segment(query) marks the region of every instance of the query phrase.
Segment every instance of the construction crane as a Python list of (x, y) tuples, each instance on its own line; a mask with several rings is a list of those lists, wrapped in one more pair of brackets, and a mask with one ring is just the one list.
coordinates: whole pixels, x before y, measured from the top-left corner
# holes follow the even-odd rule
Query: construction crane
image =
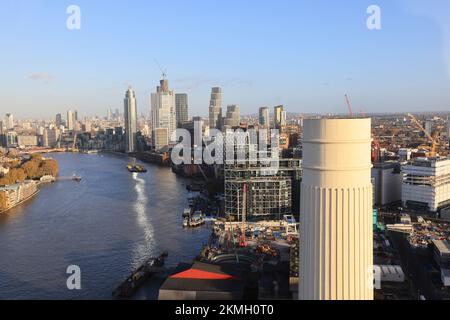
[(162, 74), (162, 79), (165, 80), (167, 75), (166, 70), (162, 68), (160, 64), (159, 63), (156, 58), (154, 60), (156, 64), (160, 70)]
[(417, 119), (417, 118), (410, 113), (408, 113), (408, 115), (417, 127), (425, 134), (432, 144), (431, 149), (431, 150), (428, 155), (430, 157), (435, 157), (436, 155), (436, 148), (438, 144), (438, 143), (434, 137), (423, 128), (423, 127)]
[(351, 117), (353, 117), (353, 113), (352, 108), (350, 101), (350, 100), (347, 94), (345, 94), (345, 97), (348, 108), (350, 118)]
[(372, 136), (372, 141), (374, 145), (373, 151), (372, 154), (372, 160), (374, 163), (377, 162), (381, 162), (382, 158), (381, 149), (381, 145), (373, 133)]

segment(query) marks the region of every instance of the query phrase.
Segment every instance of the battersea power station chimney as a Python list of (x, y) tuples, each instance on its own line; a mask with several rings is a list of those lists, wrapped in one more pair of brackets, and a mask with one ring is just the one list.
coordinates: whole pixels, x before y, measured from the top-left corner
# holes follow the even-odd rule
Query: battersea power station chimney
[(299, 298), (309, 300), (373, 300), (373, 245), (372, 214), (371, 155), (371, 119), (312, 119), (304, 121), (303, 146), (303, 177), (301, 189), (300, 236), (300, 265)]

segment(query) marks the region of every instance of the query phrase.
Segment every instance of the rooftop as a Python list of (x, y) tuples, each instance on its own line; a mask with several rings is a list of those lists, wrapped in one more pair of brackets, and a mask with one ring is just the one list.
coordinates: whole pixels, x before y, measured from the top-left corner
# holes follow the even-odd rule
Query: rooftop
[(438, 162), (440, 163), (446, 161), (448, 161), (450, 164), (450, 158), (446, 157), (421, 157), (417, 157), (419, 158), (415, 158), (407, 163), (409, 164), (407, 165), (420, 166), (427, 167), (431, 167)]
[(441, 255), (446, 254), (446, 255), (450, 254), (450, 243), (446, 240), (433, 240), (433, 243), (437, 249), (438, 249), (441, 254)]

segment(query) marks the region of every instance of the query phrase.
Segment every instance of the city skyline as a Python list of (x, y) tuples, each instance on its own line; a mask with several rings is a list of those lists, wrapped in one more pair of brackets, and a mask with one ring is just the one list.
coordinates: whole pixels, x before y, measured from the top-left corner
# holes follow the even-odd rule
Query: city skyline
[(450, 78), (450, 0), (345, 0), (214, 1), (208, 0), (53, 1), (49, 0), (2, 0), (0, 14), (0, 70), (0, 256), (0, 300), (139, 300), (172, 317), (241, 317), (288, 318), (300, 300), (357, 300), (393, 301), (450, 300)]
[[(345, 6), (320, 0), (314, 3), (286, 1), (281, 6), (269, 4), (260, 8), (249, 3), (241, 4), (236, 12), (236, 2), (231, 1), (220, 5), (198, 1), (187, 4), (176, 1), (170, 2), (178, 9), (172, 24), (167, 24), (155, 12), (162, 10), (161, 3), (136, 1), (123, 12), (119, 5), (104, 2), (90, 3), (86, 1), (78, 1), (82, 16), (81, 30), (68, 30), (65, 25), (67, 3), (5, 1), (5, 13), (0, 13), (0, 32), (10, 50), (0, 53), (3, 73), (0, 91), (6, 98), (1, 107), (0, 113), (12, 112), (17, 117), (52, 117), (63, 110), (74, 108), (84, 115), (101, 115), (109, 108), (120, 108), (124, 88), (132, 84), (139, 102), (138, 114), (149, 114), (152, 86), (161, 78), (161, 71), (152, 58), (157, 58), (166, 70), (174, 92), (188, 93), (191, 114), (207, 117), (211, 86), (223, 87), (223, 106), (239, 104), (243, 114), (257, 113), (259, 107), (281, 105), (292, 113), (346, 113), (344, 94), (349, 93), (357, 110), (362, 109), (365, 113), (393, 111), (435, 111), (448, 110), (450, 98), (447, 88), (450, 83), (450, 46), (446, 39), (450, 29), (448, 3), (440, 0), (430, 9), (418, 1), (377, 1), (381, 9), (382, 30), (368, 30), (366, 25), (368, 1), (357, 1)], [(121, 45), (128, 36), (134, 40), (130, 50), (124, 50)], [(210, 22), (226, 16), (225, 21), (212, 29)], [(286, 17), (272, 24), (264, 24), (281, 15), (281, 9)], [(214, 39), (216, 45), (211, 47), (207, 41), (201, 42), (197, 39)], [(292, 9), (288, 14), (283, 8), (287, 6)], [(176, 49), (183, 46), (183, 53)]]

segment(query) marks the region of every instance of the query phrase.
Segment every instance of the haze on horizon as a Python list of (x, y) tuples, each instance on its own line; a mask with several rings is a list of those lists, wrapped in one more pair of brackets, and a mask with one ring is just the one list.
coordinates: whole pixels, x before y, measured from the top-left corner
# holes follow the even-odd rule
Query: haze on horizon
[[(162, 72), (154, 61), (155, 57), (167, 72), (170, 88), (179, 93), (189, 93), (189, 115), (207, 115), (211, 86), (223, 86), (224, 104), (239, 104), (243, 114), (256, 113), (259, 107), (283, 104), (289, 113), (346, 113), (344, 94), (349, 93), (356, 113), (361, 109), (366, 113), (450, 110), (450, 0), (434, 0), (432, 8), (421, 0), (384, 0), (318, 1), (296, 0), (266, 1), (250, 0), (245, 2), (234, 0), (220, 2), (208, 0), (126, 1), (100, 1), (3, 0), (0, 15), (0, 33), (3, 45), (0, 51), (0, 93), (2, 97), (0, 115), (11, 112), (17, 117), (52, 117), (69, 109), (77, 109), (80, 115), (106, 115), (106, 108), (123, 109), (124, 93), (130, 84), (136, 90), (139, 113), (149, 114), (150, 94), (158, 84)], [(381, 8), (382, 30), (367, 30), (367, 7), (373, 3)], [(67, 7), (73, 3), (81, 8), (81, 30), (66, 29)]]

